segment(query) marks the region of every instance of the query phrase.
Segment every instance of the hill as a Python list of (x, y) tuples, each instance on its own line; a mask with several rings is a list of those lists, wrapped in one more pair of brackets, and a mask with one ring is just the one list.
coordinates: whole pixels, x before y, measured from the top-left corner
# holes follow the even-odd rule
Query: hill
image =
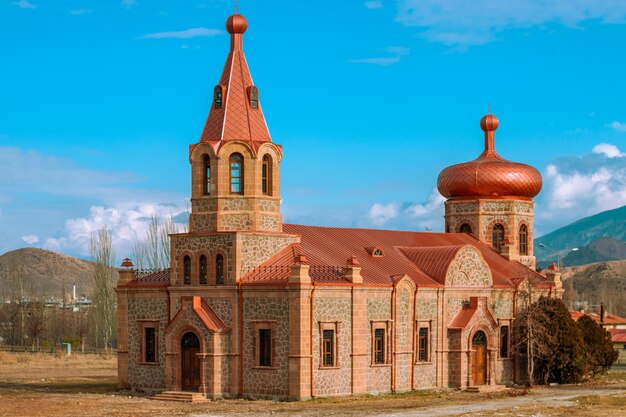
[(579, 248), (575, 251), (570, 251), (561, 261), (561, 266), (576, 266), (589, 264), (604, 261), (621, 260), (626, 258), (626, 242), (606, 237), (602, 237), (602, 238), (595, 240), (588, 245)]
[(562, 268), (562, 277), (565, 290), (564, 301), (587, 301), (590, 305), (590, 311), (596, 311), (601, 302), (605, 305), (607, 311), (626, 318), (626, 260), (615, 261), (601, 262), (579, 266)]
[(0, 256), (0, 295), (7, 294), (19, 283), (19, 277), (23, 277), (23, 286), (25, 294), (38, 296), (47, 295), (60, 298), (65, 286), (65, 292), (70, 294), (75, 283), (77, 295), (90, 295), (93, 290), (93, 266), (91, 262), (74, 258), (47, 250), (36, 248), (25, 248), (8, 252)]
[[(594, 261), (614, 259), (609, 253), (623, 253), (620, 248), (615, 250), (608, 248), (612, 244), (607, 241), (602, 241), (591, 244), (601, 238), (610, 238), (616, 241), (626, 241), (626, 205), (617, 209), (602, 212), (590, 217), (584, 218), (541, 237), (536, 239), (534, 247), (536, 256), (538, 261), (554, 261), (558, 257), (563, 258), (569, 256), (573, 248), (581, 249), (585, 247), (589, 249), (580, 254), (581, 258), (587, 257), (589, 261)], [(625, 259), (621, 254), (619, 259)], [(593, 254), (590, 252), (598, 252)], [(577, 257), (572, 255), (574, 259)]]

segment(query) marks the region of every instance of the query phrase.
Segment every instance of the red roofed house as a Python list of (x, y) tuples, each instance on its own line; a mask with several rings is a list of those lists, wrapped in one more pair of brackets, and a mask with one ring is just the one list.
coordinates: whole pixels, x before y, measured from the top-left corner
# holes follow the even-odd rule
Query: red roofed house
[(626, 365), (626, 319), (616, 315), (605, 312), (604, 308), (601, 307), (600, 313), (594, 313), (574, 310), (570, 310), (570, 314), (575, 321), (586, 315), (595, 321), (599, 325), (610, 333), (613, 347), (619, 354), (619, 355), (614, 365)]
[(118, 286), (118, 375), (121, 386), (152, 391), (194, 392), (202, 397), (269, 396), (294, 399), (381, 392), (396, 392), (435, 387), (468, 387), (503, 384), (525, 379), (511, 349), (511, 330), (520, 288), (530, 283), (543, 295), (561, 296), (560, 280), (555, 270), (545, 277), (534, 272), (533, 239), (533, 198), (541, 189), (541, 176), (533, 167), (504, 160), (495, 150), (496, 117), (490, 114), (481, 120), (486, 150), (475, 160), (446, 168), (439, 176), (438, 188), (445, 197), (445, 233), (336, 228), (283, 224), (280, 208), (280, 176), (281, 146), (272, 142), (261, 107), (260, 92), (252, 80), (243, 51), (242, 40), (248, 21), (236, 13), (226, 23), (232, 45), (200, 140), (188, 149), (192, 173), (190, 232), (171, 236), (171, 270), (139, 277), (130, 269), (122, 269)]

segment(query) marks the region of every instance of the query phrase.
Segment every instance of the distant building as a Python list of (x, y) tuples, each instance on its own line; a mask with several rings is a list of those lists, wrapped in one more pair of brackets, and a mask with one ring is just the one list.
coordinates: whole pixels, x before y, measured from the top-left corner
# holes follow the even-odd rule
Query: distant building
[[(541, 190), (541, 176), (533, 167), (504, 160), (494, 149), (498, 119), (489, 113), (480, 122), (486, 148), (476, 160), (446, 168), (439, 176), (438, 188), (445, 197), (445, 233), (432, 233), (323, 227), (283, 224), (280, 206), (280, 166), (282, 147), (272, 142), (261, 107), (261, 92), (253, 82), (243, 51), (243, 37), (248, 21), (237, 13), (227, 19), (231, 47), (220, 82), (214, 88), (211, 109), (200, 140), (188, 148), (192, 174), (190, 232), (171, 235), (171, 270), (139, 277), (130, 269), (121, 269), (118, 285), (118, 373), (120, 386), (153, 391), (193, 391), (210, 397), (267, 396), (296, 399), (324, 396), (403, 391), (436, 387), (464, 387), (503, 384), (524, 380), (523, 367), (511, 351), (511, 328), (521, 292), (531, 284), (539, 295), (561, 296), (560, 279), (557, 269), (543, 276), (536, 273), (533, 251), (534, 196)], [(311, 150), (319, 157), (333, 151), (315, 147)]]

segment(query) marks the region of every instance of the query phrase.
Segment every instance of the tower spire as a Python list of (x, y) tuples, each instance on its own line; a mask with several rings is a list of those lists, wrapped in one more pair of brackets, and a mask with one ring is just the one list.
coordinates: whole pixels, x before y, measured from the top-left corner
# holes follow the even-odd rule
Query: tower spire
[[(215, 88), (214, 99), (200, 142), (212, 142), (217, 149), (221, 143), (229, 141), (238, 141), (247, 142), (255, 152), (261, 143), (271, 142), (270, 136), (259, 99), (259, 91), (253, 82), (243, 50), (243, 36), (249, 26), (245, 17), (236, 12), (226, 20), (226, 29), (231, 36), (230, 49), (219, 84)], [(238, 2), (234, 7), (238, 9)]]

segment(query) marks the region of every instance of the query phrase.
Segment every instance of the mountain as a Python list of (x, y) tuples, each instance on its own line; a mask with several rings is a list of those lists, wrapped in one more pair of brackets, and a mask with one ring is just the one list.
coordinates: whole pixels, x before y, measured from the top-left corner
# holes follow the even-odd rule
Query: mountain
[(606, 241), (595, 242), (602, 238), (610, 238), (616, 241), (626, 241), (626, 206), (611, 210), (605, 211), (590, 217), (584, 218), (539, 238), (535, 239), (534, 250), (538, 261), (544, 261), (540, 264), (545, 264), (545, 261), (554, 261), (558, 259), (569, 257), (575, 247), (580, 251), (585, 247), (591, 251), (598, 253), (592, 254), (586, 250), (581, 254), (581, 258), (587, 258), (595, 260), (624, 259), (623, 254), (616, 258), (609, 254), (619, 254), (623, 253), (621, 249), (609, 248), (609, 246), (620, 246)]
[(626, 241), (621, 241), (606, 237), (602, 237), (602, 238), (595, 240), (588, 245), (579, 248), (575, 251), (570, 251), (561, 261), (561, 266), (574, 266), (590, 264), (596, 262), (618, 260), (626, 259)]
[(626, 260), (615, 261), (601, 262), (579, 266), (562, 268), (561, 270), (564, 290), (564, 301), (587, 301), (591, 307), (589, 311), (598, 311), (600, 303), (604, 304), (607, 311), (626, 318)]
[(93, 288), (93, 263), (88, 261), (74, 258), (47, 250), (36, 248), (25, 248), (8, 252), (0, 256), (0, 296), (5, 295), (17, 284), (19, 276), (23, 277), (23, 287), (26, 295), (42, 296), (47, 295), (60, 298), (65, 287), (66, 294), (71, 294), (73, 285), (76, 284), (76, 295), (91, 295)]

